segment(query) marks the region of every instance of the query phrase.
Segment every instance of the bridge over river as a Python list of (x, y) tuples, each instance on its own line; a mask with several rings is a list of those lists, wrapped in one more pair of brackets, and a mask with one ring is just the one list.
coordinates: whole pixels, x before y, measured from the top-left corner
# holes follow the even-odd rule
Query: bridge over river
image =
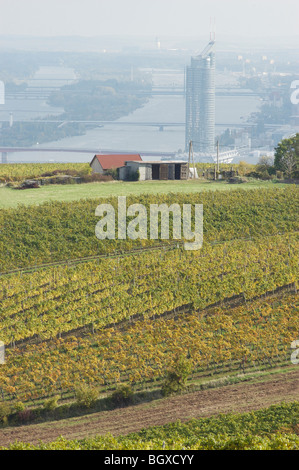
[[(120, 121), (122, 120), (114, 121), (92, 120), (76, 120), (42, 119), (18, 119), (14, 122), (23, 123), (28, 123), (33, 124), (38, 123), (46, 123), (57, 124), (57, 127), (63, 127), (64, 125), (76, 123), (77, 124), (82, 124), (89, 125), (95, 127), (113, 126), (146, 127), (155, 127), (162, 131), (163, 131), (165, 127), (185, 127), (185, 122), (165, 122), (143, 121), (145, 122), (137, 121)], [(256, 125), (255, 123), (215, 123), (216, 127), (233, 128), (245, 128), (252, 127)], [(8, 120), (0, 119), (0, 123), (2, 122), (6, 122)]]

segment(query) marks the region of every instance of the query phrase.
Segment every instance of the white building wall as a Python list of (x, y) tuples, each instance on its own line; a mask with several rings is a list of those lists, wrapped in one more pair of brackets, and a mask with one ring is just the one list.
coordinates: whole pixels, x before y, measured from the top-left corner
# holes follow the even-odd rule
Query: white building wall
[(145, 181), (146, 179), (146, 167), (144, 166), (139, 166), (139, 181)]

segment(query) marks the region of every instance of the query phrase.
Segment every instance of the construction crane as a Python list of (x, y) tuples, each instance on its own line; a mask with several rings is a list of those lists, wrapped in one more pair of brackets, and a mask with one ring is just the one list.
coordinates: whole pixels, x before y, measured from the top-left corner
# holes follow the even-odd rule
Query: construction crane
[(208, 56), (212, 51), (215, 45), (215, 40), (210, 40), (210, 41), (202, 52), (196, 57), (203, 58), (204, 58)]

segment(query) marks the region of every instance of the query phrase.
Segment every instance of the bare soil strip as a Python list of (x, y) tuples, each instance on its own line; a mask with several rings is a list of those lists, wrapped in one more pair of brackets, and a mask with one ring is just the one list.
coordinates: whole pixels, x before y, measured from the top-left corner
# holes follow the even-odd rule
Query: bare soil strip
[(211, 389), (173, 397), (153, 402), (110, 411), (96, 413), (75, 418), (17, 427), (4, 428), (0, 430), (0, 446), (6, 446), (17, 441), (36, 444), (40, 441), (49, 442), (62, 436), (68, 439), (80, 439), (97, 435), (110, 433), (115, 436), (128, 434), (152, 426), (165, 424), (179, 420), (183, 422), (195, 418), (205, 417), (230, 412), (248, 412), (279, 403), (299, 400), (299, 369), (291, 372), (279, 374), (260, 382), (231, 385), (215, 389)]

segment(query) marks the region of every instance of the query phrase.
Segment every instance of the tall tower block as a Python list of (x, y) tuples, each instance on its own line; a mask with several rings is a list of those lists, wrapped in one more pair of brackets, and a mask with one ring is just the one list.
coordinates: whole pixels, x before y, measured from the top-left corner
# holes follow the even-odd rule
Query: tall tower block
[(190, 140), (193, 142), (193, 147), (195, 151), (205, 153), (210, 153), (215, 151), (215, 55), (214, 50), (215, 44), (215, 40), (211, 39), (207, 46), (200, 55), (191, 58), (191, 66), (187, 67), (186, 74), (186, 114), (185, 145), (187, 150)]

